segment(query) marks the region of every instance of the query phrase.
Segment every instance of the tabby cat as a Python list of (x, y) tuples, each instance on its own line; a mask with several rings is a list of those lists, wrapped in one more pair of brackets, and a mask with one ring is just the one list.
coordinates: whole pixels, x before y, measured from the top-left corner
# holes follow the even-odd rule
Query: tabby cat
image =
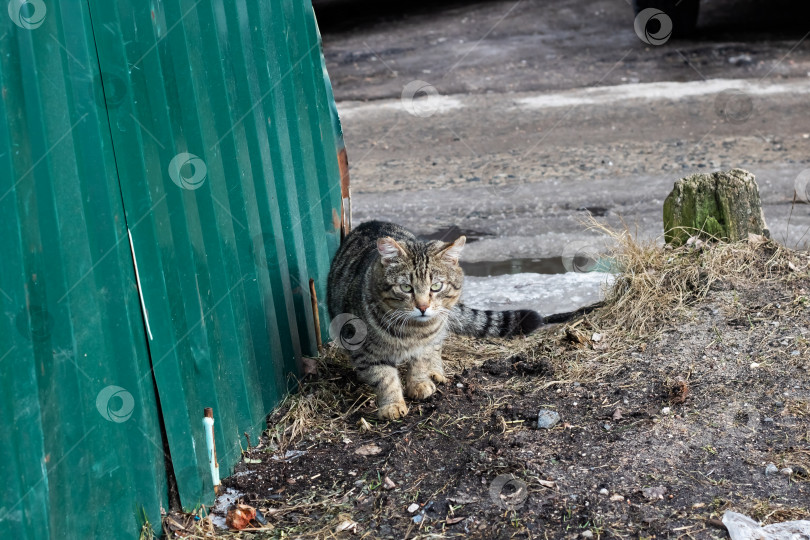
[(543, 318), (535, 311), (526, 310), (493, 312), (468, 308), (459, 302), (463, 281), (463, 272), (458, 263), (465, 240), (464, 235), (451, 243), (436, 241), (421, 242), (414, 234), (393, 223), (374, 221), (361, 224), (344, 239), (332, 262), (328, 279), (328, 309), (339, 336), (332, 336), (348, 349), (359, 379), (375, 388), (379, 418), (396, 419), (408, 414), (397, 366), (407, 362), (405, 394), (412, 399), (425, 399), (436, 391), (435, 383), (446, 382), (441, 356), (442, 344), (449, 332), (476, 337), (528, 334), (543, 324)]

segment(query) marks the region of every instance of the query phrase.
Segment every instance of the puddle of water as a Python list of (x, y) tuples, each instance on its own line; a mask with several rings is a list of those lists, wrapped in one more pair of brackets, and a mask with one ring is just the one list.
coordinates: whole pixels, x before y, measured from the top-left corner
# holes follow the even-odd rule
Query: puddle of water
[(602, 217), (606, 215), (608, 208), (597, 206), (582, 206), (575, 209), (578, 211), (585, 211), (589, 212), (592, 216), (597, 217)]
[[(526, 273), (543, 274), (563, 274), (569, 271), (564, 265), (562, 257), (551, 257), (549, 258), (523, 258), (501, 261), (459, 262), (465, 274), (469, 276), (483, 277)], [(615, 261), (609, 257), (599, 257), (586, 253), (571, 260), (573, 269), (578, 273), (601, 272), (615, 273), (617, 271)]]
[(525, 258), (500, 261), (460, 262), (461, 267), (464, 271), (465, 275), (483, 277), (510, 274), (528, 273), (543, 274), (558, 274), (565, 273), (566, 269), (563, 264), (561, 257), (552, 257), (548, 258)]
[(431, 233), (418, 235), (420, 239), (425, 241), (432, 240), (438, 240), (446, 242), (451, 242), (463, 235), (466, 236), (466, 242), (471, 243), (481, 239), (481, 238), (495, 236), (491, 233), (469, 230), (463, 230), (454, 224), (437, 230)]
[[(459, 262), (467, 276), (483, 277), (528, 273), (549, 275), (556, 274), (563, 274), (570, 270), (565, 267), (562, 256), (542, 258), (521, 258), (499, 261)], [(451, 242), (464, 234), (468, 244), (486, 237), (494, 237), (493, 233), (470, 230), (464, 230), (454, 224), (426, 234), (417, 235), (422, 241), (436, 240)], [(598, 253), (583, 251), (576, 255), (569, 265), (579, 273), (595, 271), (602, 272), (608, 272), (612, 271), (613, 262), (608, 259), (599, 257)], [(603, 215), (607, 209), (599, 207), (581, 208), (588, 211), (597, 216)]]

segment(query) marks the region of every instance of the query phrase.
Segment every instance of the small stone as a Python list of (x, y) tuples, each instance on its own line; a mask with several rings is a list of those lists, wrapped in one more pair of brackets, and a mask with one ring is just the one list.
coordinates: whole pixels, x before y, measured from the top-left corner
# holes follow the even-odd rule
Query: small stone
[(666, 492), (666, 487), (662, 486), (652, 487), (643, 488), (642, 492), (645, 498), (652, 500), (663, 500)]
[(615, 494), (611, 496), (609, 500), (615, 502), (619, 502), (624, 500), (624, 498), (622, 495), (618, 494)]
[(419, 504), (415, 503), (412, 503), (407, 509), (409, 513), (413, 513), (417, 511), (419, 508)]
[(669, 407), (665, 407), (661, 409), (661, 414), (665, 415), (669, 415), (671, 412), (671, 408)]
[(593, 532), (589, 530), (586, 530), (581, 533), (581, 537), (584, 538), (593, 538), (594, 536)]
[(799, 356), (799, 354), (800, 354), (798, 350), (794, 350), (790, 352), (791, 356)]
[(458, 383), (455, 385), (459, 388), (463, 388), (464, 384), (463, 386), (463, 383)]
[(592, 341), (597, 342), (601, 341), (602, 337), (602, 334), (600, 333), (594, 333), (592, 336)]
[(537, 426), (540, 429), (550, 429), (557, 424), (560, 420), (560, 415), (555, 411), (544, 409), (539, 411), (538, 415)]
[(361, 456), (371, 456), (380, 454), (382, 452), (382, 448), (372, 442), (371, 444), (360, 446), (359, 448), (355, 449), (354, 453)]
[(775, 464), (771, 463), (768, 463), (765, 469), (765, 474), (768, 475), (775, 474), (779, 471)]
[(603, 488), (599, 491), (600, 495), (607, 496), (609, 493), (609, 491), (605, 488)]
[(774, 419), (769, 417), (764, 417), (762, 421), (764, 423), (773, 423), (774, 421)]
[(793, 469), (789, 467), (786, 467), (779, 470), (779, 473), (786, 476), (790, 476), (794, 473)]

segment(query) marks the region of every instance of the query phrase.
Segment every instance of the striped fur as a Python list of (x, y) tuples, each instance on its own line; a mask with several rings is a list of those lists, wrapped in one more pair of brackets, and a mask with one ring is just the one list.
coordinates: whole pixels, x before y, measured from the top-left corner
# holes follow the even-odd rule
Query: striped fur
[(537, 312), (530, 310), (500, 311), (482, 310), (473, 309), (458, 303), (452, 310), (452, 315), (449, 320), (449, 328), (453, 333), (475, 337), (508, 337), (518, 334), (528, 334), (541, 326), (544, 322), (542, 316)]
[(361, 224), (345, 238), (331, 265), (328, 281), (328, 307), (333, 324), (352, 319), (341, 328), (329, 328), (339, 335), (330, 336), (349, 350), (359, 379), (376, 388), (379, 417), (393, 420), (408, 413), (396, 366), (407, 364), (405, 394), (414, 399), (424, 399), (435, 392), (435, 383), (446, 382), (441, 357), (442, 343), (449, 332), (473, 336), (492, 336), (501, 337), (530, 333), (542, 324), (542, 316), (527, 310), (496, 312), (471, 309), (459, 303), (464, 275), (457, 261), (465, 242), (464, 236), (451, 243), (437, 241), (421, 242), (409, 231), (392, 223), (374, 221)]

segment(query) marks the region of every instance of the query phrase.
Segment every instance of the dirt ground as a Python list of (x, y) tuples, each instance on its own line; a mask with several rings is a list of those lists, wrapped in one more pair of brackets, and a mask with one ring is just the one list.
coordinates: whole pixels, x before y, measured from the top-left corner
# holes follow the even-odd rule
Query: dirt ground
[[(444, 354), (451, 381), (425, 402), (410, 404), (410, 414), (400, 422), (378, 422), (370, 389), (359, 384), (340, 353), (330, 348), (319, 364), (320, 373), (269, 417), (266, 435), (224, 485), (243, 494), (240, 500), (259, 508), (269, 523), (264, 530), (238, 533), (240, 538), (725, 538), (727, 533), (718, 522), (727, 508), (769, 523), (810, 517), (810, 375), (807, 370), (810, 353), (810, 256), (766, 244), (676, 249), (636, 248), (606, 306), (576, 321), (515, 340), (452, 338)], [(550, 429), (536, 428), (540, 409), (556, 411), (562, 419)], [(656, 296), (661, 302), (639, 305)], [(778, 472), (765, 473), (771, 462)]]

